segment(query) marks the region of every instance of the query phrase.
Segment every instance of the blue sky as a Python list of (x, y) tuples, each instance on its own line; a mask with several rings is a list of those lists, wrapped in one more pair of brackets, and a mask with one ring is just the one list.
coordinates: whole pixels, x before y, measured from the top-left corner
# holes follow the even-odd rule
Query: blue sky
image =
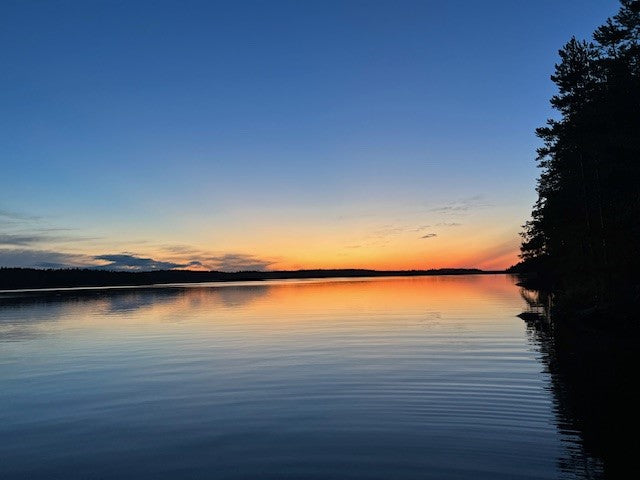
[(516, 261), (517, 234), (535, 199), (535, 130), (552, 114), (547, 101), (555, 90), (549, 78), (559, 49), (573, 34), (584, 39), (618, 9), (616, 1), (424, 1), (119, 2), (9, 1), (0, 5), (0, 105), (0, 264), (30, 266), (55, 264), (105, 265), (104, 256), (119, 255), (178, 265), (199, 262), (207, 268), (298, 268), (327, 267), (422, 268), (442, 266), (504, 266)]

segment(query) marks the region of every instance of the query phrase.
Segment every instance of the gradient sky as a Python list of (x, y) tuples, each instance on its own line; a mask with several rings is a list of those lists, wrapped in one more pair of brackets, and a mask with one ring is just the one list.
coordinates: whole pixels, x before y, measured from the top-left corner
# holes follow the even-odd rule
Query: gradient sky
[(560, 47), (573, 35), (584, 39), (619, 8), (615, 0), (515, 1), (381, 1), (87, 2), (7, 0), (0, 8), (0, 266), (108, 265), (115, 268), (159, 268), (264, 269), (366, 267), (384, 269), (459, 267), (503, 268), (516, 262), (520, 230), (535, 199), (535, 128), (552, 115), (548, 102), (555, 89), (549, 78)]

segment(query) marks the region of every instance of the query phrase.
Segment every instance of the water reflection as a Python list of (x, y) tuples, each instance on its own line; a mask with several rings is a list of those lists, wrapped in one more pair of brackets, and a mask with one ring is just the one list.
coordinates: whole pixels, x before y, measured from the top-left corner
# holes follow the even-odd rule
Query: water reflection
[(551, 298), (548, 294), (522, 289), (521, 294), (529, 306), (523, 317), (526, 321), (528, 334), (541, 353), (541, 361), (551, 376), (551, 386), (556, 405), (558, 427), (568, 446), (564, 456), (559, 460), (560, 468), (564, 471), (581, 473), (584, 478), (626, 478), (636, 467), (635, 455), (640, 445), (637, 434), (639, 428), (636, 402), (635, 385), (637, 358), (637, 334), (625, 335), (617, 331), (607, 332), (579, 323), (568, 324), (566, 319), (550, 317)]
[(10, 341), (25, 340), (31, 338), (39, 332), (44, 333), (43, 327), (49, 322), (80, 321), (89, 317), (102, 316), (112, 321), (151, 315), (154, 320), (166, 319), (178, 322), (180, 315), (171, 315), (177, 311), (201, 308), (240, 308), (269, 293), (269, 285), (238, 285), (230, 285), (217, 288), (180, 286), (166, 287), (99, 289), (73, 289), (56, 291), (0, 294), (0, 341)]
[(267, 282), (246, 284), (78, 291), (0, 296), (0, 457), (1, 478), (237, 478), (475, 478), (588, 478), (600, 468), (579, 436), (580, 427), (566, 419), (575, 414), (557, 392), (564, 381), (554, 370), (549, 340), (542, 334), (516, 317), (525, 305), (512, 278), (505, 276), (446, 277)]

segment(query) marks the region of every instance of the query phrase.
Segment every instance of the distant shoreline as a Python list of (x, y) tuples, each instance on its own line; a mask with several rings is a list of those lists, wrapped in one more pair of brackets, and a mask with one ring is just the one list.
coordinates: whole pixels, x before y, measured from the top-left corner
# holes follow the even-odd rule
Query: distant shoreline
[(129, 272), (92, 269), (42, 269), (20, 268), (0, 268), (0, 293), (11, 293), (75, 289), (130, 288), (218, 282), (225, 282), (306, 279), (385, 277), (416, 276), (479, 275), (508, 273), (503, 270), (484, 270), (472, 268), (450, 268), (423, 270), (380, 270), (358, 269), (330, 269), (279, 271), (257, 271), (235, 272), (172, 270), (141, 272)]

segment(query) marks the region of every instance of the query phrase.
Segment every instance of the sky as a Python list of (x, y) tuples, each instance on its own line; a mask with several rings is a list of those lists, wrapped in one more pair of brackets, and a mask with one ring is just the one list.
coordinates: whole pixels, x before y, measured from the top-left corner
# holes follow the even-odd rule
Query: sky
[(547, 102), (555, 90), (550, 78), (559, 48), (573, 35), (584, 39), (619, 8), (615, 0), (391, 1), (95, 1), (87, 2), (6, 0), (0, 8), (0, 266), (44, 267), (79, 266), (139, 270), (173, 268), (228, 270), (330, 268), (422, 269), (448, 267), (504, 268), (516, 263), (521, 229), (535, 201), (535, 150), (540, 144), (533, 131), (554, 114)]

